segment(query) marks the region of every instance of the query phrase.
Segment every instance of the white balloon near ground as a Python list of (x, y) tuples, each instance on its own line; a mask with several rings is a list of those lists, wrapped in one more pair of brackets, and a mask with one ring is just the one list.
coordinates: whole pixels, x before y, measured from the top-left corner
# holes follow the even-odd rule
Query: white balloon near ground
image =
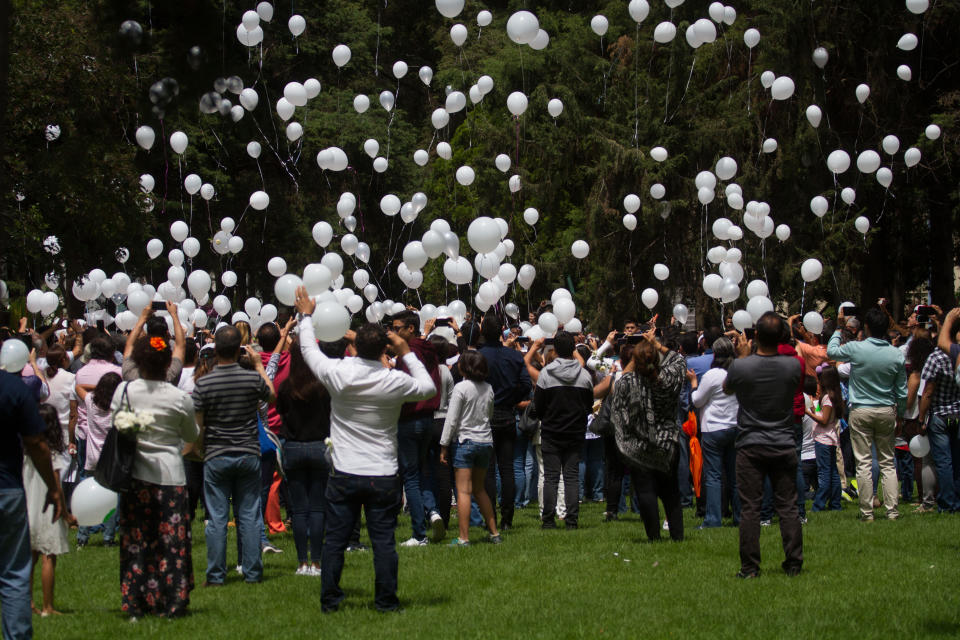
[(771, 300), (765, 296), (756, 296), (750, 298), (746, 306), (746, 310), (751, 316), (755, 323), (763, 314), (774, 310), (774, 306)]
[(930, 450), (930, 445), (928, 436), (924, 435), (916, 435), (909, 441), (909, 449), (911, 454), (916, 458), (921, 459), (929, 454)]
[(110, 513), (116, 509), (118, 504), (118, 494), (102, 486), (92, 477), (87, 477), (76, 486), (71, 497), (71, 512), (77, 520), (78, 526), (95, 526), (104, 522)]

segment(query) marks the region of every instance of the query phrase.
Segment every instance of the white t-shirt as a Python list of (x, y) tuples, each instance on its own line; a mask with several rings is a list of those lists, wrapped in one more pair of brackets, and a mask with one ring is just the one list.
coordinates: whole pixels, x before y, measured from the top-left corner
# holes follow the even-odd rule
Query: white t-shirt
[(59, 369), (56, 375), (48, 380), (50, 394), (46, 401), (56, 408), (60, 425), (65, 437), (64, 442), (69, 442), (69, 429), (70, 403), (77, 400), (74, 389), (75, 383), (75, 374), (69, 372), (64, 369)]
[(702, 376), (697, 388), (692, 393), (692, 400), (695, 406), (702, 409), (700, 422), (701, 432), (713, 432), (727, 429), (736, 426), (739, 409), (738, 401), (735, 394), (726, 394), (723, 390), (723, 385), (727, 375), (727, 370), (718, 367), (710, 369)]

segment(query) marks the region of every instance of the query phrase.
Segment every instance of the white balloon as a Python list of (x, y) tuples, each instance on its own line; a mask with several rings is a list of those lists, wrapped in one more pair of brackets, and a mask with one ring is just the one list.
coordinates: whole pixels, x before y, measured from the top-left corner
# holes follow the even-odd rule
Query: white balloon
[(353, 105), (355, 110), (359, 115), (365, 112), (369, 109), (370, 103), (369, 97), (363, 94), (359, 94), (354, 97)]
[(768, 138), (763, 141), (762, 147), (762, 151), (765, 153), (772, 153), (776, 151), (778, 147), (778, 143), (776, 139), (772, 138)]
[(801, 266), (801, 277), (806, 282), (812, 282), (818, 279), (822, 274), (822, 265), (818, 259), (811, 258), (804, 261)]
[(428, 152), (422, 149), (419, 149), (414, 152), (413, 158), (415, 163), (419, 166), (425, 166), (429, 160), (429, 156)]
[(661, 183), (656, 183), (650, 186), (650, 193), (651, 197), (658, 200), (664, 197), (665, 193), (665, 188)]
[(582, 259), (586, 258), (589, 253), (590, 249), (588, 243), (583, 240), (576, 240), (571, 246), (571, 252), (574, 257), (578, 259)]
[(312, 227), (312, 236), (315, 242), (321, 247), (326, 247), (332, 239), (333, 235), (333, 229), (330, 224), (324, 221), (319, 221)]
[(572, 299), (566, 298), (558, 299), (553, 306), (553, 312), (560, 324), (565, 325), (573, 319), (576, 313), (576, 306)]
[(492, 16), (491, 12), (486, 10), (481, 10), (477, 15), (476, 21), (479, 27), (485, 27), (492, 23)]
[(285, 99), (296, 107), (301, 107), (307, 105), (307, 94), (306, 89), (302, 83), (293, 81), (286, 84), (283, 91), (283, 96)]
[(275, 109), (278, 115), (283, 121), (287, 121), (292, 117), (295, 111), (295, 105), (284, 97), (278, 99)]
[(652, 288), (645, 288), (641, 294), (641, 300), (645, 307), (651, 310), (656, 306), (659, 300), (658, 292)]
[(870, 87), (865, 84), (859, 84), (855, 90), (855, 95), (859, 103), (862, 104), (867, 100), (870, 94)]
[(770, 70), (766, 70), (760, 75), (761, 86), (765, 89), (771, 88), (776, 79), (776, 74)]
[(543, 312), (538, 319), (538, 327), (548, 336), (552, 336), (557, 332), (560, 323), (556, 315), (551, 312)]
[(753, 326), (754, 320), (749, 312), (745, 310), (737, 310), (733, 315), (732, 320), (732, 324), (737, 331), (742, 331), (749, 327)]
[(208, 183), (201, 184), (200, 194), (203, 199), (208, 201), (212, 199), (215, 195), (216, 191), (212, 184)]
[(746, 292), (749, 300), (757, 296), (764, 297), (770, 293), (767, 284), (762, 280), (754, 280), (747, 284)]
[(351, 320), (349, 311), (342, 305), (333, 301), (326, 301), (318, 304), (312, 316), (312, 321), (316, 334), (317, 339), (324, 342), (333, 342), (342, 338), (350, 327)]
[(782, 242), (786, 241), (790, 237), (791, 231), (790, 227), (785, 224), (781, 224), (776, 227), (775, 232), (777, 238)]
[(939, 126), (935, 124), (929, 124), (925, 129), (924, 135), (930, 140), (935, 140), (939, 138), (941, 134), (941, 130)]
[(662, 281), (666, 280), (669, 276), (669, 269), (666, 265), (661, 263), (656, 263), (653, 268), (653, 273), (656, 279)]
[(459, 23), (452, 26), (450, 30), (450, 37), (455, 46), (462, 47), (468, 37), (468, 29), (462, 24)]
[(239, 253), (242, 249), (244, 245), (243, 239), (239, 236), (231, 236), (228, 242), (228, 247), (229, 251), (235, 254)]
[(602, 15), (595, 15), (591, 20), (590, 25), (591, 29), (599, 36), (604, 36), (608, 29), (609, 23), (606, 17)]
[(909, 82), (912, 78), (912, 72), (911, 67), (905, 64), (902, 64), (897, 67), (896, 71), (897, 75), (901, 80)]
[(248, 87), (243, 89), (239, 95), (239, 99), (242, 107), (248, 111), (253, 111), (257, 106), (259, 102), (259, 94), (253, 89)]
[(111, 511), (117, 510), (118, 502), (118, 494), (102, 486), (92, 476), (84, 479), (75, 488), (71, 497), (71, 512), (77, 520), (78, 526), (94, 526), (104, 523)]
[(919, 149), (915, 147), (912, 147), (907, 149), (904, 153), (904, 161), (907, 167), (912, 167), (919, 163), (921, 157), (921, 153)]
[(812, 58), (815, 64), (818, 68), (823, 69), (827, 63), (829, 59), (829, 54), (826, 48), (822, 47), (817, 47), (812, 54)]
[(860, 216), (856, 218), (854, 223), (855, 227), (860, 233), (865, 235), (868, 231), (870, 227), (870, 222), (868, 218), (864, 216)]
[(896, 135), (888, 134), (882, 140), (881, 146), (886, 154), (891, 155), (896, 154), (900, 146), (900, 140)]
[(560, 99), (554, 98), (549, 101), (547, 106), (548, 112), (551, 117), (556, 118), (562, 113), (564, 107), (563, 103)]
[(394, 216), (400, 211), (401, 205), (400, 199), (395, 194), (387, 194), (381, 198), (380, 205), (381, 211), (388, 216)]
[(141, 190), (145, 193), (151, 193), (155, 185), (155, 180), (152, 175), (148, 174), (142, 174), (139, 179), (139, 183)]
[(188, 145), (188, 138), (186, 134), (181, 131), (175, 131), (170, 138), (170, 145), (174, 152), (181, 156), (184, 153)]
[(488, 217), (479, 217), (472, 221), (468, 228), (467, 237), (470, 245), (477, 253), (488, 253), (493, 251), (497, 246), (501, 239), (501, 233), (500, 226), (492, 219)]
[(295, 302), (295, 296), (297, 287), (301, 286), (302, 282), (300, 278), (293, 274), (285, 274), (276, 280), (274, 288), (274, 292), (277, 299), (280, 303), (286, 306), (293, 306)]
[(182, 246), (184, 254), (188, 257), (192, 258), (199, 254), (201, 246), (199, 240), (193, 237), (188, 237), (184, 239)]
[(525, 264), (518, 270), (517, 281), (524, 290), (529, 289), (535, 279), (536, 271), (532, 265), (528, 264)]
[(928, 9), (929, 5), (929, 0), (906, 0), (906, 7), (910, 12), (918, 15), (924, 13)]
[(433, 70), (428, 66), (422, 66), (419, 70), (418, 75), (421, 81), (424, 85), (429, 86), (432, 80), (433, 74)]
[(177, 220), (170, 225), (170, 233), (172, 238), (177, 242), (183, 242), (189, 234), (189, 228), (186, 222)]
[(816, 105), (809, 105), (806, 110), (806, 117), (813, 128), (818, 128), (821, 122), (822, 118), (822, 112), (820, 108)]
[(815, 335), (820, 335), (823, 330), (824, 321), (821, 315), (815, 311), (808, 311), (803, 317), (802, 321), (806, 330)]
[(295, 122), (291, 122), (286, 126), (285, 133), (287, 138), (291, 143), (301, 138), (303, 134), (303, 126), (299, 123)]
[(666, 160), (668, 156), (668, 152), (663, 146), (657, 146), (650, 149), (650, 155), (656, 162), (662, 162)]
[(750, 28), (745, 31), (743, 36), (744, 42), (748, 48), (751, 49), (758, 45), (761, 38), (760, 32), (754, 28)]
[(781, 76), (775, 80), (771, 88), (771, 94), (774, 100), (782, 101), (790, 98), (793, 94), (795, 89), (795, 85), (792, 79), (785, 76)]
[(263, 191), (254, 191), (249, 198), (249, 204), (253, 209), (260, 210), (266, 209), (269, 204), (269, 195)]
[(425, 266), (428, 260), (428, 256), (425, 251), (420, 241), (412, 241), (405, 246), (402, 253), (403, 261), (411, 271), (420, 270)]
[(138, 144), (144, 149), (149, 151), (153, 146), (155, 139), (155, 131), (150, 127), (145, 125), (137, 128), (135, 134), (135, 138)]
[(349, 47), (344, 44), (337, 44), (332, 51), (332, 58), (335, 64), (339, 68), (341, 68), (347, 64), (351, 58), (352, 53)]
[(282, 257), (273, 257), (268, 262), (267, 269), (270, 274), (275, 277), (279, 277), (285, 274), (287, 269), (287, 263)]
[(856, 161), (857, 167), (862, 173), (874, 173), (880, 167), (881, 159), (878, 153), (872, 150), (866, 150), (859, 154)]
[(528, 11), (519, 11), (510, 16), (507, 22), (506, 27), (508, 35), (513, 42), (517, 44), (529, 44), (536, 36), (540, 28), (536, 16)]
[(523, 213), (523, 219), (528, 225), (533, 226), (538, 222), (539, 218), (539, 213), (537, 209), (531, 207), (526, 209)]
[(648, 17), (650, 10), (647, 0), (631, 0), (628, 6), (628, 11), (632, 19), (639, 24)]
[(522, 92), (516, 91), (510, 94), (507, 98), (507, 109), (515, 116), (520, 116), (526, 111), (528, 104), (528, 99)]
[(227, 289), (236, 285), (238, 279), (236, 273), (231, 270), (226, 270), (221, 275), (221, 282)]
[(469, 186), (475, 181), (475, 171), (470, 167), (465, 165), (458, 168), (456, 172), (456, 179), (458, 183), (464, 186)]
[(382, 91), (379, 96), (379, 101), (382, 107), (388, 112), (392, 110), (395, 104), (395, 97), (393, 93), (389, 91)]
[(508, 171), (511, 165), (511, 161), (509, 156), (501, 153), (495, 157), (495, 165), (500, 171), (504, 173)]
[(633, 231), (637, 226), (637, 218), (632, 214), (625, 214), (622, 219), (622, 223), (628, 231)]
[(876, 177), (878, 183), (883, 187), (888, 188), (892, 183), (893, 176), (892, 171), (886, 167), (882, 167), (877, 170)]
[(904, 51), (912, 51), (918, 46), (918, 39), (916, 35), (912, 33), (906, 33), (898, 40), (897, 47)]
[(831, 152), (828, 156), (827, 161), (827, 165), (831, 172), (835, 174), (841, 174), (847, 171), (851, 163), (850, 156), (844, 150), (838, 149)]
[(248, 143), (246, 149), (248, 154), (251, 158), (256, 159), (260, 156), (262, 151), (260, 143), (252, 141)]
[(290, 17), (288, 21), (288, 28), (291, 34), (295, 37), (300, 36), (304, 31), (306, 27), (306, 21), (302, 16), (295, 14)]
[(746, 310), (751, 316), (754, 322), (758, 321), (763, 314), (774, 310), (774, 306), (771, 300), (765, 296), (756, 296), (750, 298), (746, 306)]
[(452, 148), (450, 144), (446, 142), (439, 142), (436, 147), (437, 155), (441, 158), (447, 160), (452, 159)]
[(910, 441), (908, 446), (911, 454), (916, 458), (921, 459), (928, 455), (930, 451), (930, 444), (928, 436), (924, 435), (915, 435)]
[(378, 173), (384, 173), (388, 168), (388, 160), (383, 157), (378, 157), (374, 159), (372, 164), (374, 171)]
[(463, 285), (467, 284), (471, 281), (473, 274), (473, 268), (469, 261), (463, 255), (456, 258), (448, 258), (444, 264), (443, 271), (446, 278), (452, 283), (456, 285)]
[(702, 285), (703, 289), (708, 296), (712, 298), (719, 299), (722, 293), (722, 289), (724, 284), (722, 276), (711, 273), (704, 277)]
[(436, 9), (445, 17), (450, 18), (454, 18), (462, 11), (464, 4), (464, 0), (436, 0)]
[(720, 180), (731, 180), (736, 174), (738, 167), (736, 161), (732, 158), (727, 156), (719, 159), (715, 167), (716, 175)]
[(461, 91), (451, 91), (447, 96), (445, 102), (445, 108), (449, 114), (456, 113), (463, 110), (466, 106), (466, 97)]
[(624, 198), (623, 203), (624, 209), (629, 213), (635, 213), (640, 207), (641, 202), (639, 197), (634, 194), (629, 194)]
[(677, 29), (675, 25), (667, 20), (657, 25), (654, 30), (654, 40), (658, 43), (665, 44), (670, 42), (675, 38)]

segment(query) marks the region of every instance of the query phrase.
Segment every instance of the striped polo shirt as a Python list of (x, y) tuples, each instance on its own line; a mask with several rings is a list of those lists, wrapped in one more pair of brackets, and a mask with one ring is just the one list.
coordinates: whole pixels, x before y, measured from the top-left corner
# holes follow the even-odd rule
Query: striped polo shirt
[(218, 365), (209, 373), (198, 379), (192, 397), (197, 412), (203, 412), (205, 461), (224, 454), (251, 454), (260, 455), (260, 448), (257, 421), (258, 403), (269, 399), (269, 389), (263, 379), (256, 371), (244, 369), (235, 363), (228, 365)]

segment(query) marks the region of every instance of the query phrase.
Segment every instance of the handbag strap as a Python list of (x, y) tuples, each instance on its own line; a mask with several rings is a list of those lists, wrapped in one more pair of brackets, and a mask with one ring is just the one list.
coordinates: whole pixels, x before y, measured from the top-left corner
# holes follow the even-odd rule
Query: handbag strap
[[(118, 410), (124, 410), (124, 404), (127, 411), (132, 411), (128, 395), (129, 382), (123, 382), (123, 392), (122, 390), (121, 401)], [(112, 415), (111, 426), (115, 423), (116, 412)]]

